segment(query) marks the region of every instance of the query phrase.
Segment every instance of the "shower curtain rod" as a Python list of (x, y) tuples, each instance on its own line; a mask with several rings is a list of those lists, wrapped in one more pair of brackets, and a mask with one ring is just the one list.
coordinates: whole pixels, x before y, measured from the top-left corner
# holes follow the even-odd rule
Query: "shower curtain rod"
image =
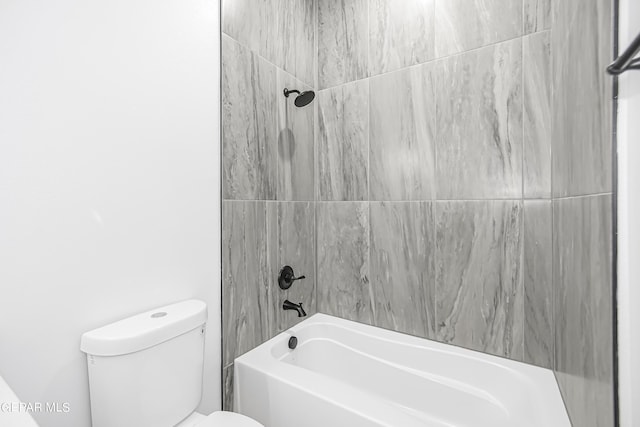
[(636, 58), (636, 56), (640, 51), (640, 35), (639, 33), (630, 45), (612, 64), (607, 67), (607, 73), (614, 75), (619, 75), (628, 70), (640, 70), (640, 58)]

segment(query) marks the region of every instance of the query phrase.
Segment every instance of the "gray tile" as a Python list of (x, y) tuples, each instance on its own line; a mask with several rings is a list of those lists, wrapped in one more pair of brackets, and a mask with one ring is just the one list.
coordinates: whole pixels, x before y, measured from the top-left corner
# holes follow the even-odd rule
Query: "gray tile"
[(375, 77), (370, 80), (370, 200), (431, 200), (435, 195), (434, 179), (435, 163), (435, 153), (434, 140), (435, 128), (434, 65), (430, 63)]
[(371, 213), (371, 282), (373, 289), (375, 304), (375, 325), (381, 327), (428, 338), (435, 338), (434, 316), (435, 286), (435, 270), (434, 266), (435, 244), (435, 228), (432, 202), (372, 202), (370, 207)]
[(306, 279), (295, 281), (289, 290), (280, 289), (274, 277), (273, 283), (272, 302), (274, 329), (274, 335), (291, 327), (304, 319), (298, 317), (295, 311), (284, 311), (281, 307), (286, 298), (295, 303), (303, 302), (303, 307), (309, 316), (316, 312), (315, 252), (315, 217), (314, 204), (310, 202), (279, 202), (277, 209), (278, 262), (275, 270), (277, 275), (281, 267), (288, 265), (292, 267), (296, 276), (304, 275)]
[(400, 8), (396, 0), (370, 0), (369, 5), (369, 60), (370, 74), (374, 75), (399, 69), (425, 62), (433, 58), (435, 54), (435, 39), (434, 26), (435, 0), (403, 0)]
[(275, 223), (275, 203), (243, 201), (223, 201), (223, 283), (222, 290), (223, 312), (223, 366), (230, 364), (235, 358), (265, 341), (272, 336), (269, 310), (271, 297), (272, 282), (274, 275), (272, 257), (276, 250)]
[(572, 196), (608, 192), (612, 191), (611, 165), (612, 161), (612, 100), (612, 79), (604, 71), (612, 56), (611, 2), (594, 0), (568, 0), (553, 2), (554, 16), (554, 27), (551, 38), (552, 64), (552, 110), (554, 114), (552, 137), (553, 158), (553, 192), (556, 197)]
[(277, 66), (287, 71), (310, 86), (314, 85), (315, 69), (315, 29), (316, 13), (315, 0), (224, 0), (222, 7), (222, 24), (224, 33)]
[(479, 201), (475, 202), (436, 202), (436, 228), (437, 232), (436, 263), (437, 278), (436, 285), (436, 315), (438, 340), (518, 360), (523, 358), (523, 296), (521, 266), (521, 245), (522, 209), (520, 201)]
[(234, 395), (233, 385), (234, 375), (234, 365), (232, 364), (223, 369), (223, 392), (222, 411), (233, 411), (234, 403), (233, 405)]
[(556, 374), (570, 416), (574, 425), (584, 427), (613, 425), (613, 357), (612, 286), (611, 195), (561, 199), (553, 202), (554, 227), (553, 232), (554, 253), (557, 260), (554, 264), (553, 275), (555, 294), (555, 352)]
[(303, 91), (312, 89), (282, 70), (278, 70), (277, 86), (280, 93), (278, 100), (278, 134), (277, 138), (278, 160), (278, 177), (277, 200), (292, 200), (299, 201), (314, 200), (314, 115), (315, 117), (313, 105), (308, 105), (304, 107), (296, 107), (294, 103), (295, 94), (285, 98), (282, 92), (285, 88)]
[(368, 76), (368, 0), (344, 0), (337, 2), (333, 0), (318, 0), (318, 79), (319, 89), (323, 89), (364, 78)]
[(521, 40), (514, 40), (445, 59), (439, 63), (436, 86), (437, 100), (437, 190), (439, 199), (497, 199), (520, 198), (522, 194), (522, 49)]
[(435, 9), (436, 55), (440, 57), (451, 55), (517, 37), (522, 34), (523, 10), (522, 0), (437, 0)]
[(524, 260), (523, 268), (524, 282), (524, 308), (525, 312), (524, 337), (524, 361), (547, 368), (553, 368), (553, 344), (554, 340), (553, 317), (552, 242), (552, 208), (551, 201), (540, 201), (524, 201), (524, 217), (523, 248)]
[(551, 194), (551, 128), (552, 124), (550, 100), (551, 94), (551, 65), (550, 32), (542, 32), (523, 38), (523, 71), (524, 93), (524, 178), (524, 198), (550, 198)]
[(222, 0), (222, 32), (273, 63), (276, 63), (281, 51), (278, 37), (280, 18), (279, 2), (275, 0)]
[(551, 29), (551, 0), (524, 0), (524, 28), (525, 34), (528, 34), (540, 31)]
[(277, 109), (276, 68), (227, 36), (223, 36), (223, 92), (223, 183), (225, 199), (276, 199), (277, 152)]
[(271, 0), (279, 4), (278, 13), (280, 21), (278, 37), (275, 41), (269, 41), (272, 43), (280, 41), (283, 50), (281, 62), (276, 62), (276, 64), (310, 86), (315, 86), (315, 57), (316, 0)]
[(317, 244), (318, 258), (317, 262), (318, 304), (318, 311), (344, 318), (372, 324), (374, 306), (373, 295), (369, 277), (369, 210), (367, 202), (322, 202), (317, 204)]
[(356, 82), (321, 91), (318, 95), (318, 145), (317, 149), (318, 161), (317, 181), (318, 189), (318, 200), (368, 200), (368, 189), (369, 85), (366, 79)]

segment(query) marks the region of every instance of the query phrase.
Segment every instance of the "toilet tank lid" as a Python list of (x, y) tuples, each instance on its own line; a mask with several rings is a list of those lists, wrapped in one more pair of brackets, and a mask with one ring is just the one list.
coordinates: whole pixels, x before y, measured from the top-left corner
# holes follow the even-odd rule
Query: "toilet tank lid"
[(99, 356), (116, 356), (131, 353), (145, 349), (161, 343), (190, 331), (205, 324), (207, 319), (207, 308), (204, 302), (195, 299), (185, 301), (151, 310), (107, 325), (83, 334), (81, 340), (81, 350), (87, 354)]

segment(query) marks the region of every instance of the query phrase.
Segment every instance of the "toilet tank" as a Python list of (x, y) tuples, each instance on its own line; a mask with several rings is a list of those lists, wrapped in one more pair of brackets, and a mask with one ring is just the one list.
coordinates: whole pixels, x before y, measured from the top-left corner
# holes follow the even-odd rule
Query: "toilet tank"
[(133, 316), (83, 334), (81, 340), (81, 350), (87, 354), (92, 422), (92, 427), (173, 427), (188, 416), (195, 410), (201, 399), (204, 355), (204, 336), (207, 313), (206, 303), (198, 300), (188, 300)]

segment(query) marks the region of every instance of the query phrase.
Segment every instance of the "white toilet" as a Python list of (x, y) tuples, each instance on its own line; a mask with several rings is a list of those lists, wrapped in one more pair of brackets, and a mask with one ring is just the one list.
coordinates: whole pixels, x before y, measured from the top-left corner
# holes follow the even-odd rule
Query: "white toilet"
[(204, 354), (204, 334), (207, 317), (207, 308), (204, 302), (196, 300), (188, 300), (137, 315), (82, 334), (81, 350), (87, 354), (92, 420), (92, 427), (263, 427), (258, 422), (239, 414), (228, 412), (216, 412), (208, 416), (194, 412), (201, 400)]

